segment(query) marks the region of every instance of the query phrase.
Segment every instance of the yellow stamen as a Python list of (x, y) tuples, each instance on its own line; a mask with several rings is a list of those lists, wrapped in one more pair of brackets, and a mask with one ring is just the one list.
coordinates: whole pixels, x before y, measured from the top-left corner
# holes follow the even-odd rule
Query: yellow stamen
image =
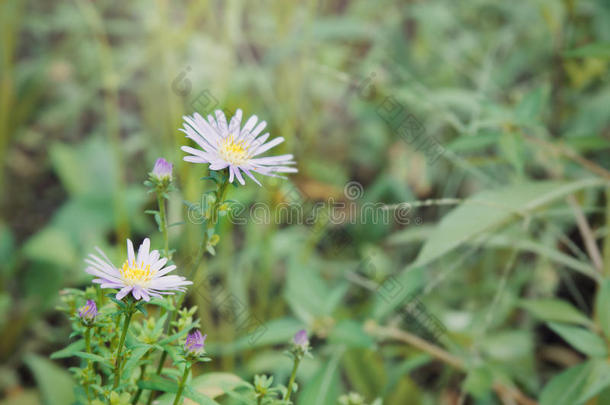
[(223, 159), (229, 163), (233, 165), (241, 165), (245, 163), (249, 157), (249, 153), (248, 146), (242, 141), (235, 141), (234, 135), (229, 135), (228, 137), (221, 141), (219, 152)]
[(142, 267), (137, 263), (132, 266), (129, 265), (129, 261), (127, 259), (120, 270), (120, 271), (126, 284), (132, 286), (137, 285), (141, 286), (149, 282), (152, 278), (152, 272), (149, 265)]

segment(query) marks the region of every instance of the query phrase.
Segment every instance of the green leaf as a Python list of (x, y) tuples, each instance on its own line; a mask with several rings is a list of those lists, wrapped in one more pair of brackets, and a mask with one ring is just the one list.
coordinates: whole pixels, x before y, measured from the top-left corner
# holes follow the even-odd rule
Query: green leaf
[(567, 57), (576, 57), (580, 58), (584, 57), (601, 58), (610, 58), (610, 42), (594, 42), (575, 49), (569, 50), (564, 52), (563, 55)]
[[(601, 393), (610, 386), (610, 366), (605, 359), (593, 359), (567, 369), (553, 377), (546, 385), (543, 389), (540, 398), (540, 405), (579, 405), (584, 404), (588, 401)], [(598, 405), (607, 403), (598, 398)]]
[(285, 344), (290, 342), (297, 331), (305, 328), (306, 325), (302, 322), (295, 319), (287, 317), (273, 320), (266, 323), (258, 322), (254, 317), (250, 328), (246, 326), (246, 322), (240, 325), (243, 335), (242, 337), (231, 343), (216, 344), (214, 343), (206, 344), (206, 350), (212, 354), (222, 354), (226, 355), (244, 350), (251, 349), (268, 345), (281, 344)]
[(307, 322), (313, 321), (316, 318), (331, 315), (339, 303), (346, 292), (348, 287), (348, 283), (341, 283), (332, 288), (322, 278), (319, 270), (310, 264), (306, 264), (296, 258), (290, 261), (287, 277), (287, 285), (284, 295), (294, 313)]
[(540, 116), (544, 102), (545, 90), (541, 87), (539, 87), (525, 95), (515, 109), (515, 113), (518, 120), (525, 123), (532, 122), (540, 119)]
[[(336, 405), (337, 398), (340, 393), (340, 382), (338, 369), (339, 361), (345, 349), (340, 347), (333, 350), (333, 356), (320, 367), (313, 377), (304, 384), (301, 392), (296, 395), (296, 405), (307, 405), (311, 404), (322, 405)], [(299, 383), (298, 377), (296, 382)]]
[(453, 210), (442, 219), (425, 243), (412, 267), (424, 266), (444, 255), (471, 239), (485, 232), (491, 231), (530, 214), (534, 211), (558, 199), (584, 188), (601, 186), (607, 183), (602, 179), (585, 179), (569, 183), (565, 182), (545, 181), (525, 183), (481, 192), (468, 199), (461, 205)]
[(371, 336), (364, 332), (362, 323), (350, 320), (342, 320), (332, 330), (328, 338), (330, 343), (344, 344), (346, 347), (357, 348), (374, 348), (375, 342)]
[(131, 371), (135, 368), (142, 357), (150, 350), (150, 346), (146, 345), (144, 345), (133, 348), (130, 355), (125, 363), (124, 368), (124, 375), (130, 375)]
[(62, 405), (71, 404), (75, 401), (74, 394), (74, 384), (69, 374), (64, 370), (48, 360), (33, 354), (25, 355), (24, 362), (30, 368), (40, 390), (44, 405)]
[[(577, 402), (580, 403), (584, 403), (599, 394), (605, 389), (610, 386), (610, 366), (606, 359), (593, 359), (589, 361), (588, 369), (589, 367), (589, 374), (580, 396)], [(598, 398), (597, 404), (605, 404), (610, 403)]]
[(569, 303), (558, 299), (540, 299), (538, 300), (524, 300), (520, 301), (519, 305), (527, 310), (536, 317), (544, 321), (555, 322), (559, 322), (589, 326), (593, 323), (581, 312)]
[(58, 266), (67, 268), (73, 266), (76, 261), (77, 253), (68, 235), (62, 230), (57, 227), (52, 226), (48, 226), (26, 241), (24, 248), (24, 254), (30, 259), (53, 264)]
[(83, 352), (77, 352), (73, 355), (87, 360), (90, 360), (94, 362), (99, 362), (103, 363), (107, 361), (104, 357), (95, 354)]
[(610, 279), (605, 279), (602, 283), (596, 297), (596, 311), (600, 325), (603, 331), (607, 338), (610, 338)]
[(604, 340), (590, 331), (578, 326), (573, 326), (553, 322), (548, 323), (549, 327), (558, 334), (572, 346), (583, 353), (595, 357), (603, 357), (607, 355), (607, 350)]
[(54, 359), (66, 358), (74, 356), (76, 352), (79, 352), (85, 349), (85, 342), (82, 338), (72, 343), (68, 346), (62, 349), (51, 354), (49, 358)]
[(149, 378), (150, 379), (138, 381), (137, 386), (143, 389), (160, 391), (161, 392), (177, 393), (178, 389), (178, 385), (174, 382), (157, 375), (154, 375)]
[(466, 378), (463, 384), (464, 390), (479, 399), (483, 398), (489, 394), (493, 386), (493, 376), (492, 371), (482, 365), (473, 368), (468, 371)]
[(587, 379), (590, 373), (590, 370), (587, 363), (583, 363), (570, 368), (553, 377), (544, 387), (540, 396), (540, 405), (574, 405), (578, 404), (577, 400), (581, 397)]
[(235, 374), (220, 372), (210, 372), (197, 377), (191, 381), (190, 386), (197, 392), (211, 398), (216, 398), (229, 392), (233, 391), (238, 388), (247, 386), (247, 382)]
[(207, 396), (203, 394), (199, 393), (195, 391), (188, 385), (186, 385), (185, 388), (184, 392), (184, 396), (194, 401), (198, 404), (203, 405), (218, 405), (218, 403)]

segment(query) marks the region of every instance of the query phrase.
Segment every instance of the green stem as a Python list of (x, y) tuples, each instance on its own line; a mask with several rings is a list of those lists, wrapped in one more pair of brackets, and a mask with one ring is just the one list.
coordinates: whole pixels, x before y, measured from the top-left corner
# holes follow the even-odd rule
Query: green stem
[[(139, 381), (143, 381), (146, 373), (146, 361), (150, 352), (146, 352), (142, 359), (143, 363), (145, 363), (140, 366), (140, 374)], [(143, 391), (143, 389), (142, 388), (138, 386), (138, 389), (136, 393), (132, 402), (135, 405), (138, 401)]]
[(115, 368), (115, 377), (113, 387), (115, 390), (118, 386), (120, 381), (121, 369), (121, 356), (129, 325), (134, 312), (135, 312), (135, 306), (133, 301), (130, 301), (128, 309), (127, 309), (123, 326), (122, 332), (117, 349), (116, 361)]
[(296, 376), (296, 372), (300, 362), (300, 358), (295, 356), (295, 360), (294, 365), (292, 371), (291, 377), (288, 384), (287, 391), (283, 399), (285, 400), (289, 400), (291, 395), (294, 383)]
[[(210, 218), (203, 236), (203, 242), (199, 245), (191, 271), (191, 275), (195, 273), (199, 267), (207, 250), (208, 236), (209, 230), (216, 226), (218, 218), (218, 209), (223, 202), (226, 195), (228, 184), (228, 176), (225, 176), (224, 180), (218, 187), (216, 191), (216, 199), (212, 207)], [(171, 312), (168, 318), (167, 331), (169, 333), (171, 325), (185, 298), (185, 294), (178, 294), (178, 301)], [(159, 360), (156, 372), (156, 375), (160, 375), (163, 368), (163, 365), (167, 357), (167, 351), (163, 351)], [(151, 404), (155, 396), (154, 392), (151, 392), (147, 405)]]
[(164, 252), (165, 256), (169, 259), (170, 258), (169, 251), (169, 244), (168, 231), (166, 211), (166, 206), (162, 190), (157, 189), (157, 199), (160, 217), (160, 225), (164, 240)]
[[(610, 234), (607, 234), (604, 240), (603, 251), (604, 259), (604, 276), (610, 277)], [(606, 226), (610, 228), (610, 188), (606, 188)]]
[[(91, 329), (88, 325), (86, 328), (84, 338), (85, 336), (86, 353), (91, 354), (91, 345), (90, 343)], [(85, 386), (85, 390), (87, 398), (90, 402), (91, 399), (90, 396), (89, 383), (89, 379), (87, 378), (84, 384)], [(92, 362), (89, 358), (87, 361), (87, 367), (88, 371), (92, 371)]]
[(184, 372), (177, 392), (173, 405), (178, 405), (180, 402), (181, 397), (185, 386), (189, 371), (190, 371), (190, 363), (187, 363), (185, 366)]

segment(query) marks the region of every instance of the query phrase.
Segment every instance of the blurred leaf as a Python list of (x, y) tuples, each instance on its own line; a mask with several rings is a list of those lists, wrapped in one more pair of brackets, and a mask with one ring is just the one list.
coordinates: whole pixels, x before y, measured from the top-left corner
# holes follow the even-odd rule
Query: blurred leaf
[(215, 344), (212, 342), (206, 345), (206, 350), (211, 354), (228, 354), (268, 345), (281, 344), (290, 344), (294, 335), (299, 330), (306, 327), (303, 323), (293, 318), (282, 318), (275, 319), (263, 324), (256, 325), (256, 329), (251, 330), (249, 334), (248, 333), (231, 343)]
[(448, 144), (447, 148), (455, 152), (469, 152), (478, 151), (482, 152), (485, 149), (496, 145), (501, 135), (501, 132), (483, 132), (476, 135), (465, 135), (458, 137)]
[[(577, 402), (579, 403), (584, 403), (590, 399), (601, 393), (600, 392), (610, 386), (610, 366), (606, 359), (594, 359), (589, 362), (589, 375), (585, 385)], [(607, 402), (598, 397), (598, 404), (606, 404)]]
[(544, 98), (545, 92), (543, 87), (539, 87), (534, 90), (527, 93), (516, 107), (515, 112), (517, 119), (521, 122), (526, 123), (538, 121), (541, 121), (540, 113), (541, 114), (544, 102)]
[(85, 349), (85, 342), (82, 338), (72, 343), (63, 349), (55, 352), (50, 355), (50, 359), (57, 359), (70, 357), (74, 356), (76, 352), (79, 352)]
[(595, 357), (602, 357), (607, 355), (606, 345), (603, 339), (586, 329), (576, 326), (571, 326), (552, 322), (548, 324), (550, 328), (558, 334), (572, 346), (583, 353)]
[(316, 268), (310, 265), (309, 266), (296, 259), (293, 259), (288, 269), (286, 288), (284, 296), (294, 312), (308, 323), (319, 317), (331, 315), (339, 303), (346, 292), (348, 287), (347, 283), (342, 283), (333, 288), (329, 288), (328, 283), (324, 282)]
[(473, 368), (468, 371), (466, 378), (463, 384), (464, 390), (471, 394), (476, 398), (483, 398), (490, 394), (493, 384), (493, 372), (484, 366), (479, 366)]
[(575, 49), (564, 51), (563, 55), (567, 57), (585, 57), (606, 58), (610, 58), (610, 42), (594, 42)]
[(152, 375), (146, 380), (141, 380), (137, 382), (138, 387), (143, 389), (154, 390), (163, 392), (176, 393), (178, 389), (177, 383), (157, 375)]
[(505, 362), (517, 360), (521, 360), (532, 357), (533, 351), (533, 336), (529, 331), (513, 330), (508, 330), (495, 333), (490, 335), (486, 335), (480, 343), (482, 351), (491, 358)]
[(570, 183), (547, 181), (525, 183), (481, 192), (470, 198), (443, 218), (426, 242), (420, 252), (413, 266), (423, 266), (444, 255), (468, 240), (482, 233), (499, 227), (530, 213), (543, 206), (583, 188), (600, 186), (605, 183), (602, 179), (585, 179)]
[(311, 379), (304, 384), (299, 384), (299, 389), (296, 395), (296, 405), (308, 405), (312, 404), (321, 405), (335, 405), (340, 392), (340, 384), (338, 368), (339, 360), (343, 353), (344, 348), (338, 348), (334, 351), (330, 360), (325, 363)]
[(601, 327), (606, 337), (610, 339), (610, 279), (605, 279), (602, 283), (598, 292), (596, 296), (596, 302), (595, 306), (598, 319)]
[(350, 320), (341, 321), (332, 329), (328, 338), (330, 343), (343, 344), (347, 347), (358, 348), (373, 348), (375, 343), (372, 337), (364, 332), (362, 323)]
[(519, 305), (524, 308), (543, 321), (560, 322), (590, 326), (592, 323), (585, 315), (569, 303), (565, 301), (557, 299), (541, 299), (533, 300), (521, 300)]
[(73, 245), (70, 240), (69, 236), (62, 230), (56, 227), (51, 226), (43, 229), (28, 240), (24, 246), (24, 253), (29, 259), (53, 264), (61, 267), (68, 268), (74, 265), (77, 255)]
[(3, 265), (0, 271), (0, 275), (9, 276), (8, 272), (11, 270), (14, 259), (17, 255), (14, 255), (14, 238), (11, 231), (9, 227), (2, 222), (0, 222), (0, 261)]
[(542, 391), (540, 398), (540, 405), (580, 405), (599, 394), (603, 390), (610, 385), (610, 364), (605, 360), (591, 360), (569, 368), (552, 378), (545, 386)]
[(424, 285), (426, 268), (422, 267), (413, 268), (409, 267), (398, 275), (389, 277), (377, 288), (375, 296), (375, 302), (373, 312), (373, 317), (378, 320), (383, 318), (392, 312), (396, 308), (402, 304), (406, 298), (420, 289)]
[(209, 372), (192, 379), (190, 384), (196, 391), (205, 395), (211, 398), (215, 398), (220, 396), (235, 389), (246, 385), (246, 382), (241, 378), (235, 374), (220, 372)]
[(546, 384), (541, 393), (540, 398), (540, 405), (574, 405), (578, 404), (577, 400), (581, 395), (587, 378), (589, 374), (589, 369), (585, 363), (572, 367), (556, 375)]
[(64, 370), (48, 360), (33, 354), (27, 354), (24, 359), (25, 364), (29, 367), (33, 374), (41, 393), (44, 405), (61, 405), (72, 404), (75, 399), (73, 391), (74, 389), (74, 384), (69, 374)]
[(79, 145), (69, 145), (58, 143), (51, 144), (50, 155), (54, 167), (64, 186), (72, 196), (84, 196), (105, 199), (114, 194), (116, 175), (116, 165), (115, 158), (106, 142), (98, 138), (92, 138)]

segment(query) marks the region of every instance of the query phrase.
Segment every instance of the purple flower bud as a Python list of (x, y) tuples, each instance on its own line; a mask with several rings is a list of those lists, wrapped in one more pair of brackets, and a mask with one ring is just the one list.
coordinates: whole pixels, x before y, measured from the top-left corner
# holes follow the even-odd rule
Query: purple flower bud
[(152, 173), (152, 176), (156, 177), (158, 180), (171, 179), (173, 167), (173, 165), (163, 158), (158, 158), (155, 163)]
[(204, 349), (205, 340), (208, 334), (204, 335), (203, 336), (199, 330), (195, 330), (194, 332), (188, 334), (184, 347), (185, 350), (190, 353), (197, 354)]
[(79, 317), (88, 322), (93, 322), (95, 319), (97, 315), (97, 307), (95, 301), (91, 300), (87, 300), (86, 304), (80, 308), (79, 307), (78, 313)]
[(293, 340), (294, 344), (303, 348), (305, 348), (309, 343), (307, 332), (304, 330), (299, 330), (295, 335)]

